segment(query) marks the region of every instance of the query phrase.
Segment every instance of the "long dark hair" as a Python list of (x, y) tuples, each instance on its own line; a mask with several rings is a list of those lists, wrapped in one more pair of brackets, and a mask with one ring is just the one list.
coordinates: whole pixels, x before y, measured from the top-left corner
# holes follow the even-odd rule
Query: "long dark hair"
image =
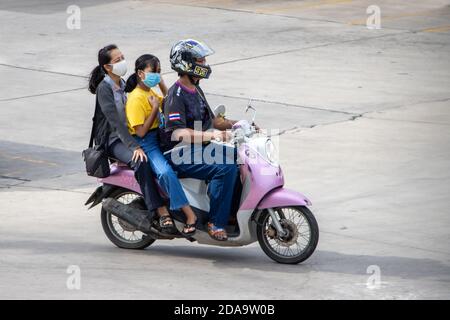
[(159, 59), (155, 56), (150, 54), (144, 54), (137, 59), (135, 63), (135, 72), (128, 78), (126, 83), (125, 92), (129, 92), (133, 91), (136, 87), (138, 83), (138, 79), (137, 72), (139, 70), (143, 71), (144, 70), (149, 66), (151, 67), (152, 71), (152, 72), (156, 72), (158, 67), (160, 63)]
[(92, 71), (89, 78), (89, 91), (94, 95), (98, 86), (105, 76), (107, 72), (104, 68), (103, 65), (107, 64), (111, 62), (111, 51), (118, 48), (115, 44), (111, 44), (106, 46), (99, 50), (98, 55), (98, 64)]

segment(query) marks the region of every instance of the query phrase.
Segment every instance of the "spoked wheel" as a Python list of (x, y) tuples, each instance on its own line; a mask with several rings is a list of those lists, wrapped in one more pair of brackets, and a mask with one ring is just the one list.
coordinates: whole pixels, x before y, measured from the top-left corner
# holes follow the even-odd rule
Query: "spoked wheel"
[[(113, 215), (102, 208), (101, 213), (101, 218), (103, 230), (110, 241), (120, 248), (133, 249), (143, 249), (151, 245), (155, 240), (141, 232), (131, 225), (119, 218)], [(141, 195), (129, 190), (121, 188), (119, 188), (112, 192), (110, 196), (120, 202), (138, 209), (147, 209)]]
[(272, 259), (277, 262), (287, 264), (297, 264), (307, 259), (314, 251), (317, 245), (319, 236), (319, 231), (317, 223), (311, 211), (307, 208), (303, 206), (292, 207), (274, 208), (275, 215), (279, 223), (285, 232), (283, 235), (278, 233), (273, 220), (268, 210), (264, 211), (259, 218), (257, 230), (257, 237), (260, 245), (264, 252)]

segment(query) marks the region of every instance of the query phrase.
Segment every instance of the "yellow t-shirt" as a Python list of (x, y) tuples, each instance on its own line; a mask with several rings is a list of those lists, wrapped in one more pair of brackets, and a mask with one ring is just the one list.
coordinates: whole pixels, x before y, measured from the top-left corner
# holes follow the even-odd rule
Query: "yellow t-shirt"
[[(125, 109), (129, 131), (132, 135), (136, 134), (134, 127), (139, 125), (143, 125), (146, 119), (151, 115), (152, 107), (147, 98), (152, 95), (158, 98), (161, 113), (161, 108), (163, 97), (159, 95), (151, 89), (148, 91), (143, 90), (138, 86), (128, 95)], [(157, 128), (159, 125), (159, 119), (157, 116), (155, 120), (151, 126), (149, 130)]]

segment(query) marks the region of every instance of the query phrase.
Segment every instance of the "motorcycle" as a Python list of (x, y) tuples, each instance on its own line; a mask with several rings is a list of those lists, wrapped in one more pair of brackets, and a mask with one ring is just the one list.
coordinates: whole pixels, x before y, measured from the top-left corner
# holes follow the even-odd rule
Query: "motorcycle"
[[(183, 188), (191, 206), (198, 218), (196, 233), (186, 240), (202, 244), (231, 247), (248, 245), (257, 241), (266, 255), (278, 263), (289, 264), (297, 264), (309, 258), (317, 246), (319, 237), (319, 227), (313, 214), (308, 208), (312, 204), (303, 194), (284, 188), (284, 175), (276, 157), (276, 150), (272, 139), (256, 129), (254, 120), (257, 111), (249, 104), (245, 111), (254, 110), (253, 119), (249, 122), (245, 120), (238, 121), (231, 130), (232, 139), (224, 144), (237, 150), (241, 185), (239, 194), (235, 197), (229, 223), (227, 227), (228, 239), (224, 241), (217, 241), (209, 236), (206, 224), (208, 220), (209, 200), (206, 181), (179, 176)], [(103, 184), (89, 197), (85, 205), (91, 204), (91, 208), (102, 202), (101, 217), (102, 227), (107, 237), (118, 247), (129, 249), (144, 249), (158, 240), (168, 240), (185, 237), (180, 233), (184, 225), (184, 215), (178, 211), (170, 211), (177, 230), (174, 234), (164, 232), (157, 219), (149, 215), (142, 197), (139, 185), (135, 179), (133, 171), (123, 164), (112, 163), (110, 176), (98, 180)], [(214, 110), (215, 115), (225, 113), (225, 108), (222, 104)], [(163, 197), (168, 198), (160, 189)]]

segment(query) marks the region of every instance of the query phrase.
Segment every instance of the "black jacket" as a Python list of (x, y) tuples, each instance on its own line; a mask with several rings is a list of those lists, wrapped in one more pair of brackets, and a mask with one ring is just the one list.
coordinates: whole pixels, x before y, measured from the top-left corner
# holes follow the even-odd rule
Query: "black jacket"
[(128, 130), (127, 126), (120, 117), (116, 107), (113, 91), (110, 85), (104, 80), (97, 86), (96, 95), (95, 124), (94, 135), (95, 145), (102, 145), (106, 147), (118, 140), (122, 141), (129, 150), (134, 150), (140, 146), (131, 135)]

